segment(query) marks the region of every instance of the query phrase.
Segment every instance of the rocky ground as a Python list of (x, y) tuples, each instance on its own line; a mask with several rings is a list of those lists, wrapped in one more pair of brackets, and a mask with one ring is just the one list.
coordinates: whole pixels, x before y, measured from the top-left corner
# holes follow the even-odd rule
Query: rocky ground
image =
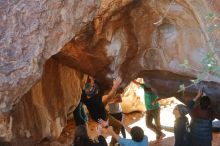
[[(125, 121), (130, 127), (137, 126), (141, 126), (144, 130), (145, 134), (149, 137), (150, 146), (173, 146), (174, 144), (174, 136), (172, 130), (173, 123), (174, 121), (174, 117), (172, 113), (173, 106), (174, 106), (179, 102), (177, 101), (173, 101), (172, 99), (172, 103), (168, 106), (163, 106), (161, 112), (161, 123), (164, 127), (163, 131), (166, 135), (166, 136), (163, 140), (158, 143), (155, 142), (155, 134), (150, 130), (146, 127), (145, 120), (145, 113), (137, 112), (130, 113), (125, 115)], [(70, 146), (73, 140), (74, 131), (74, 127), (75, 127), (74, 123), (72, 120), (68, 121), (68, 125), (64, 130), (62, 134), (58, 140), (51, 142), (46, 141), (36, 146)], [(89, 120), (89, 125), (91, 138), (96, 136), (96, 128), (97, 124), (91, 120)], [(213, 146), (220, 146), (220, 133), (213, 133)], [(111, 137), (107, 135), (105, 135), (108, 142), (110, 142)], [(127, 132), (127, 137), (129, 138), (130, 136)]]

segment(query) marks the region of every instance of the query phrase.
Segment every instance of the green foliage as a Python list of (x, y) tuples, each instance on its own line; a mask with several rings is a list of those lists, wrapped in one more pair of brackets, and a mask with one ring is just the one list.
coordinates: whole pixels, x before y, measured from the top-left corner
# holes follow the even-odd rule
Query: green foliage
[(196, 78), (198, 79), (193, 80), (189, 80), (191, 81), (193, 85), (197, 85), (200, 81), (200, 79)]
[(184, 63), (179, 66), (181, 66), (185, 68), (190, 68), (189, 60), (188, 59), (184, 59)]
[(209, 31), (207, 32), (213, 32), (215, 28), (215, 27), (211, 25), (212, 26), (208, 26), (207, 30)]
[(213, 13), (208, 13), (208, 15), (207, 15), (209, 19), (210, 19), (214, 18), (215, 14)]
[(181, 84), (179, 87), (178, 93), (179, 92), (185, 91), (186, 88), (184, 84)]
[(209, 32), (213, 32), (217, 30), (218, 31), (220, 31), (220, 23), (217, 21), (215, 20), (219, 20), (219, 15), (216, 13), (211, 12), (207, 14), (206, 19), (207, 23), (206, 21), (207, 25), (207, 31)]
[(210, 73), (218, 77), (220, 77), (220, 67), (218, 66), (214, 66), (210, 69)]
[(203, 63), (207, 65), (209, 64), (214, 65), (218, 64), (217, 63), (217, 59), (215, 58), (215, 54), (212, 52), (208, 52), (203, 59), (202, 62)]
[[(190, 80), (192, 84), (191, 84), (187, 86), (186, 86), (183, 84), (180, 85), (179, 88), (178, 92), (183, 92), (188, 88), (194, 85), (195, 86), (206, 77), (206, 76), (211, 74), (212, 75), (220, 77), (220, 66), (218, 66), (218, 63), (215, 53), (211, 52), (207, 52), (201, 62), (203, 66), (204, 67), (200, 70), (198, 70), (197, 77), (196, 79), (192, 80)], [(190, 64), (188, 59), (184, 59), (184, 60), (183, 64), (179, 65), (181, 66), (188, 69), (192, 69), (192, 66)]]
[[(194, 80), (190, 80), (192, 84), (187, 86), (186, 86), (183, 84), (180, 85), (179, 88), (178, 92), (184, 92), (188, 87), (196, 85), (201, 81), (205, 79), (207, 76), (212, 75), (219, 77), (220, 77), (220, 66), (218, 66), (218, 61), (215, 50), (214, 52), (209, 52), (205, 54), (204, 53), (204, 58), (202, 58), (201, 65), (202, 63), (202, 68), (198, 70), (198, 69), (193, 68), (190, 64), (188, 59), (184, 59), (184, 60), (183, 64), (179, 65), (182, 67), (193, 70), (197, 72), (197, 78)], [(214, 32), (220, 31), (220, 22), (219, 24), (220, 18), (220, 14), (219, 14), (211, 12), (206, 15), (206, 25), (207, 30), (210, 35), (214, 35), (216, 33)], [(211, 38), (209, 43), (212, 43), (213, 45), (217, 45), (216, 40), (211, 37), (209, 38)]]
[(212, 73), (214, 68), (217, 67), (217, 60), (214, 53), (212, 52), (208, 52), (202, 60), (201, 64), (202, 62), (204, 69), (204, 71), (210, 72), (208, 73)]

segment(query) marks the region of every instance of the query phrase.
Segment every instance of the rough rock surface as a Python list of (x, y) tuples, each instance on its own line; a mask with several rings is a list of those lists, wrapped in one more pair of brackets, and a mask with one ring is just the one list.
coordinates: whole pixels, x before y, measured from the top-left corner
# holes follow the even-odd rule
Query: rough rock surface
[(13, 1), (1, 0), (0, 5), (0, 48), (1, 46), (0, 55), (0, 112), (6, 112), (11, 110), (15, 100), (18, 101), (17, 97), (20, 97), (30, 89), (42, 75), (43, 64), (48, 59), (55, 54), (69, 41), (73, 38), (82, 26), (91, 21), (92, 21), (97, 12), (97, 11), (100, 6), (100, 0), (67, 0), (63, 1), (55, 0), (52, 1), (48, 0), (38, 0), (34, 1), (18, 0)]
[[(23, 95), (41, 78), (44, 64), (50, 57), (58, 52), (67, 42), (71, 40), (80, 29), (83, 26), (92, 21), (97, 12), (97, 11), (100, 6), (100, 0), (67, 0), (63, 1), (55, 0), (42, 0), (38, 1), (14, 0), (16, 1), (1, 0), (0, 3), (0, 74), (0, 137), (6, 140), (11, 140), (12, 136), (12, 125), (16, 125), (15, 121), (11, 115), (11, 111), (14, 111), (13, 107), (18, 103)], [(23, 122), (31, 120), (27, 118), (20, 121)], [(30, 101), (28, 106), (32, 107), (32, 103)], [(45, 128), (45, 123), (42, 123), (42, 128)], [(46, 135), (40, 135), (44, 137), (48, 136), (48, 132)], [(55, 104), (52, 108), (58, 108)], [(43, 120), (47, 120), (47, 115)], [(34, 123), (40, 121), (36, 120)], [(55, 134), (49, 133), (51, 135)]]
[(22, 145), (26, 145), (30, 146), (40, 142), (41, 140), (46, 139), (52, 140), (58, 138), (60, 135), (67, 122), (68, 114), (72, 114), (73, 109), (78, 105), (80, 98), (82, 88), (86, 80), (86, 76), (79, 72), (64, 65), (60, 64), (54, 59), (49, 59), (46, 63), (44, 67), (44, 71), (41, 80), (35, 85), (24, 95), (19, 103), (15, 106), (11, 116), (12, 116), (13, 120), (12, 125), (12, 145), (16, 145), (20, 146)]
[[(168, 1), (161, 0), (155, 1), (134, 1), (120, 10), (120, 13), (108, 13), (101, 18), (96, 16), (93, 23), (89, 24), (81, 30), (79, 34), (67, 44), (64, 47), (55, 57), (58, 61), (71, 67), (76, 68), (95, 77), (104, 83), (108, 84), (111, 79), (120, 75), (123, 79), (123, 86), (127, 85), (131, 80), (138, 77), (142, 77), (159, 81), (150, 83), (157, 89), (160, 96), (171, 96), (175, 95), (184, 101), (188, 98), (192, 98), (196, 94), (197, 88), (193, 85), (184, 92), (186, 99), (181, 98), (183, 93), (178, 93), (179, 86), (184, 83), (188, 85), (192, 84), (190, 80), (195, 79), (198, 73), (201, 73), (204, 67), (202, 61), (206, 53), (215, 52), (218, 66), (219, 64), (219, 39), (218, 41), (219, 31), (209, 31), (208, 27), (219, 23), (218, 19), (214, 22), (209, 20), (208, 16), (218, 12), (218, 10), (211, 7), (220, 3), (214, 0), (212, 4), (205, 1), (186, 1), (182, 0), (174, 1)], [(200, 77), (204, 82), (205, 91), (219, 104), (219, 85), (220, 78), (214, 75), (210, 72), (205, 72)], [(192, 67), (186, 69), (180, 64), (184, 64), (186, 58)], [(216, 105), (216, 110), (219, 110)]]
[[(59, 1), (54, 0), (28, 1), (24, 0), (10, 1), (4, 0), (0, 2), (0, 75), (0, 137), (6, 140), (16, 143), (17, 138), (24, 139), (25, 143), (29, 140), (31, 144), (36, 143), (45, 138), (56, 138), (61, 132), (66, 123), (66, 119), (70, 106), (74, 109), (79, 97), (81, 89), (81, 80), (83, 75), (70, 69), (73, 68), (93, 76), (99, 80), (107, 88), (110, 86), (112, 78), (119, 76), (123, 79), (123, 88), (132, 80), (138, 77), (143, 77), (151, 83), (157, 90), (161, 96), (171, 96), (175, 95), (182, 100), (185, 101), (196, 94), (196, 88), (193, 86), (185, 91), (185, 96), (177, 92), (179, 85), (183, 83), (190, 84), (190, 79), (194, 79), (203, 67), (201, 61), (205, 53), (210, 52), (215, 52), (218, 66), (219, 64), (219, 31), (209, 31), (210, 26), (220, 23), (218, 19), (212, 21), (207, 16), (212, 16), (212, 13), (220, 12), (220, 1), (214, 0), (210, 4), (208, 0), (120, 0), (77, 0), (73, 1), (69, 0)], [(211, 96), (214, 101), (213, 107), (219, 113), (220, 97), (219, 88), (220, 78), (212, 75), (212, 72), (202, 75), (206, 92)], [(184, 69), (180, 64), (183, 64), (186, 58), (193, 68)], [(73, 90), (74, 88), (78, 89), (72, 97), (69, 90)], [(43, 68), (44, 63), (53, 55), (51, 60)], [(67, 83), (67, 81), (77, 82), (76, 86)], [(66, 76), (72, 73), (77, 79)], [(38, 82), (41, 76), (42, 80)]]
[(138, 111), (141, 112), (145, 112), (146, 110), (144, 102), (144, 98), (143, 95), (144, 95), (142, 91), (143, 91), (142, 89), (138, 89), (139, 87), (133, 83), (131, 83), (125, 90), (125, 91), (122, 95), (123, 98), (122, 99), (123, 102), (121, 104), (123, 112), (124, 113), (130, 113)]

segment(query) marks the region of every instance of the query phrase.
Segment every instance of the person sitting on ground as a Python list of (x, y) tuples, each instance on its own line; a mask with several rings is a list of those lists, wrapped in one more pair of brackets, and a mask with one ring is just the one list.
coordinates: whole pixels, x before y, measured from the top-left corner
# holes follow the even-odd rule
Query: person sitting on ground
[(143, 129), (137, 126), (130, 128), (124, 124), (123, 119), (121, 123), (122, 125), (131, 136), (132, 139), (121, 138), (118, 134), (115, 133), (112, 127), (113, 126), (108, 126), (108, 121), (105, 121), (101, 119), (99, 119), (99, 123), (104, 127), (106, 128), (108, 133), (114, 137), (118, 142), (120, 146), (148, 146), (148, 138), (144, 133)]
[[(145, 106), (147, 110), (146, 113), (146, 124), (148, 128), (149, 128), (156, 133), (156, 138), (157, 140), (161, 140), (166, 135), (161, 131), (160, 116), (160, 105), (157, 101), (156, 99), (162, 99), (158, 97), (154, 88), (150, 87), (150, 86), (145, 80), (145, 83), (141, 83), (135, 80), (133, 80), (133, 84), (134, 83), (139, 86), (143, 89), (144, 89), (144, 92)], [(153, 123), (153, 118), (155, 123), (154, 125)], [(156, 100), (156, 104), (155, 102)]]
[[(187, 106), (190, 110), (191, 121), (190, 123), (192, 142), (192, 146), (211, 146), (212, 144), (212, 122), (216, 116), (213, 110), (210, 108), (211, 102), (210, 98), (208, 96), (204, 95), (202, 90), (200, 89), (199, 88), (197, 95), (193, 99), (188, 102)], [(199, 102), (199, 106), (195, 106), (195, 104), (198, 99), (200, 99)]]
[(173, 111), (173, 113), (176, 119), (175, 118), (174, 129), (175, 145), (173, 146), (190, 146), (190, 130), (188, 118), (187, 119), (186, 114), (188, 114), (188, 110), (186, 106), (182, 104), (177, 104), (179, 105), (176, 105)]
[(101, 130), (102, 130), (101, 128), (97, 128), (98, 136), (97, 141), (95, 141), (89, 138), (86, 126), (84, 125), (80, 125), (76, 127), (74, 139), (73, 144), (72, 146), (108, 146), (106, 141), (104, 137), (101, 134)]

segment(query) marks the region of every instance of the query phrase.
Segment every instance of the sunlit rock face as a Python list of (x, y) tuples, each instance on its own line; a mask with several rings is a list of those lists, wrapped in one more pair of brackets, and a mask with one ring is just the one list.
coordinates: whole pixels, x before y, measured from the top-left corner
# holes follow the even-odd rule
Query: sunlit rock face
[[(79, 34), (67, 44), (64, 47), (54, 58), (60, 62), (87, 73), (94, 76), (105, 84), (111, 83), (111, 79), (119, 76), (123, 78), (123, 86), (127, 85), (133, 78), (142, 77), (146, 79), (151, 79), (151, 83), (158, 91), (158, 95), (166, 97), (175, 96), (185, 102), (189, 99), (196, 95), (198, 87), (194, 86), (190, 86), (184, 93), (178, 91), (181, 84), (188, 86), (192, 84), (191, 80), (196, 78), (198, 73), (202, 71), (204, 67), (202, 61), (208, 52), (215, 52), (217, 60), (219, 56), (219, 40), (218, 42), (219, 31), (209, 31), (208, 27), (214, 25), (208, 18), (207, 14), (218, 12), (213, 6), (220, 3), (214, 0), (212, 4), (202, 1), (185, 1), (181, 0), (173, 2), (169, 1), (160, 0), (156, 1), (135, 1), (123, 7), (119, 13), (105, 13), (104, 18), (96, 17), (92, 23), (83, 28)], [(219, 94), (219, 78), (208, 72), (202, 74), (203, 85), (206, 93), (212, 97), (215, 109), (218, 111), (218, 105), (220, 101)], [(185, 68), (181, 65), (187, 59), (191, 68)], [(220, 22), (215, 20), (217, 25)]]
[[(120, 10), (120, 13), (106, 13), (104, 18), (96, 17), (93, 22), (84, 27), (78, 35), (67, 44), (65, 46), (55, 57), (59, 61), (72, 67), (78, 68), (80, 70), (103, 80), (117, 76), (122, 76), (126, 83), (135, 77), (143, 71), (152, 70), (169, 71), (181, 75), (192, 77), (196, 77), (196, 75), (202, 68), (202, 64), (201, 62), (204, 57), (204, 54), (217, 48), (209, 42), (211, 35), (206, 31), (205, 22), (206, 12), (197, 12), (195, 8), (207, 8), (205, 2), (201, 2), (197, 3), (193, 1), (191, 3), (183, 1), (184, 0), (171, 3), (168, 1), (135, 1), (124, 7)], [(193, 68), (186, 69), (181, 66), (185, 59), (187, 59)], [(210, 75), (203, 78), (205, 80), (219, 82), (219, 78)]]
[(124, 113), (139, 112), (145, 112), (146, 110), (145, 106), (144, 95), (143, 90), (133, 83), (131, 83), (125, 90), (123, 94), (122, 95), (123, 99), (122, 97), (122, 102), (121, 104), (123, 112)]
[(12, 145), (33, 145), (39, 142), (45, 138), (52, 140), (59, 137), (64, 127), (66, 126), (68, 114), (72, 114), (73, 109), (78, 105), (80, 98), (82, 88), (86, 80), (86, 76), (79, 72), (73, 69), (58, 63), (58, 62), (53, 59), (49, 59), (46, 63), (44, 67), (44, 71), (41, 80), (28, 91), (14, 108), (11, 117), (12, 115), (13, 120), (12, 125)]
[[(183, 101), (193, 97), (196, 93), (196, 88), (193, 86), (187, 89), (184, 93), (177, 93), (179, 85), (184, 83), (191, 84), (190, 79), (194, 79), (203, 67), (201, 61), (205, 53), (218, 51), (216, 53), (217, 62), (219, 55), (219, 31), (208, 32), (209, 25), (218, 24), (219, 19), (212, 21), (206, 16), (210, 13), (220, 12), (219, 7), (220, 1), (214, 0), (210, 6), (209, 0), (178, 0), (174, 1), (168, 0), (80, 0), (51, 1), (47, 0), (29, 2), (24, 0), (16, 1), (0, 1), (0, 44), (1, 48), (0, 52), (0, 137), (5, 140), (16, 142), (19, 136), (26, 144), (29, 139), (31, 144), (37, 143), (44, 138), (54, 139), (59, 135), (66, 123), (67, 115), (69, 108), (74, 109), (79, 100), (80, 95), (83, 82), (83, 73), (93, 76), (107, 89), (111, 84), (113, 78), (120, 76), (123, 80), (122, 86), (125, 87), (132, 80), (138, 77), (142, 77), (150, 82), (153, 87), (157, 89), (158, 94), (165, 97), (175, 95)], [(214, 103), (213, 107), (218, 111), (219, 99), (219, 87), (220, 79), (211, 74), (205, 74), (202, 78), (205, 82), (205, 90), (208, 95), (212, 96)], [(181, 66), (187, 58), (193, 68), (186, 69)], [(52, 55), (52, 59), (45, 63)]]
[[(209, 32), (208, 25), (213, 25), (207, 17), (208, 13), (215, 13), (215, 9), (211, 7), (220, 2), (213, 2), (212, 5), (203, 1), (187, 1), (181, 0), (173, 2), (169, 1), (159, 0), (157, 1), (134, 1), (120, 9), (120, 13), (104, 13), (103, 18), (95, 17), (94, 22), (89, 24), (81, 30), (79, 34), (67, 44), (64, 47), (55, 57), (59, 62), (80, 70), (94, 76), (105, 84), (111, 83), (111, 79), (120, 76), (123, 78), (123, 87), (136, 77), (142, 77), (152, 79), (164, 80), (163, 86), (155, 85), (158, 89), (158, 93), (163, 96), (181, 95), (177, 93), (179, 86), (184, 83), (191, 84), (190, 80), (195, 78), (203, 69), (202, 61), (206, 53), (214, 51), (218, 62), (218, 45), (219, 47), (218, 39), (219, 31)], [(214, 82), (219, 83), (219, 78), (209, 73), (204, 73), (201, 78), (206, 81), (206, 89), (214, 100), (219, 100), (218, 86)], [(195, 95), (197, 90), (193, 85), (192, 88), (185, 91), (185, 95), (191, 97)], [(186, 69), (180, 65), (187, 59), (191, 67)], [(170, 84), (169, 80), (175, 80), (176, 84)], [(164, 91), (170, 90), (170, 92), (160, 92), (162, 86)], [(217, 40), (213, 44), (212, 39)]]

